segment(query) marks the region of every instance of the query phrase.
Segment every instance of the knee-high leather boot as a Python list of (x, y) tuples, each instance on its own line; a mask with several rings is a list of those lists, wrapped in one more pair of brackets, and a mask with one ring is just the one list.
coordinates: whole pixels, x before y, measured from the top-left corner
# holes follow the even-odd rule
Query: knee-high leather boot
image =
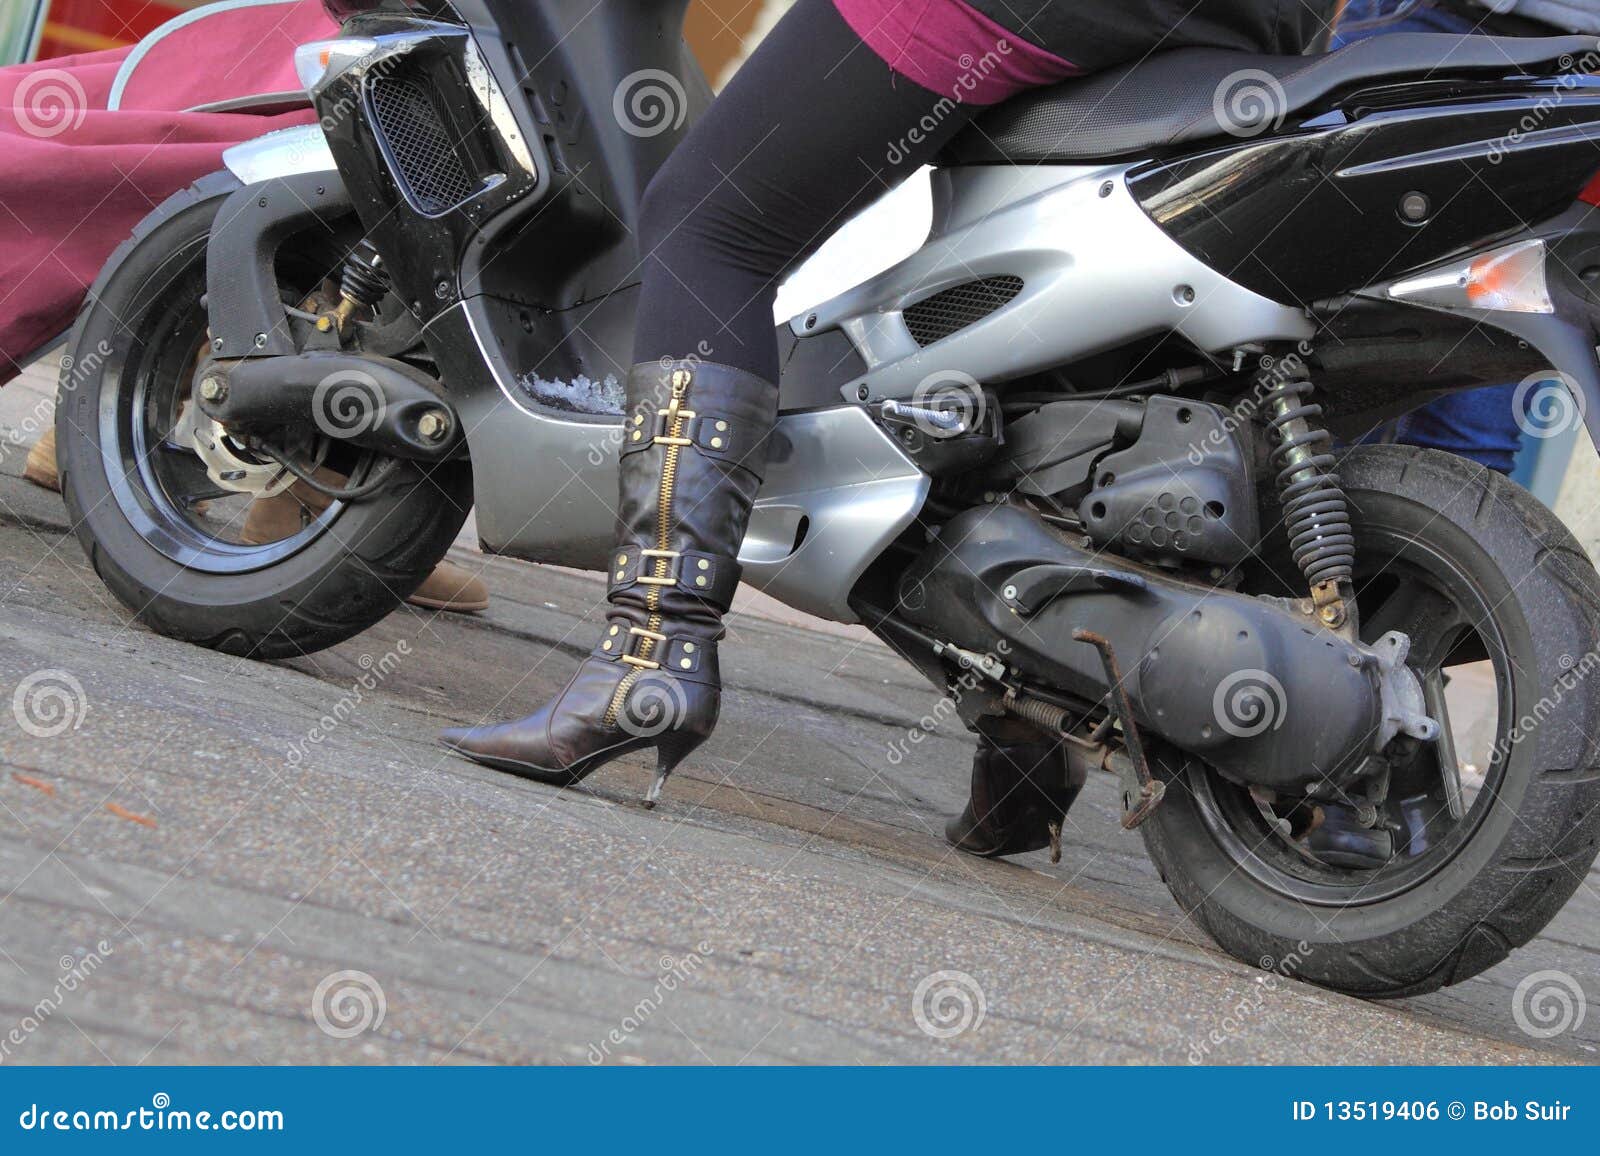
[(777, 404), (775, 385), (732, 367), (696, 362), (653, 362), (634, 366), (627, 379), (619, 489), (618, 542), (609, 559), (607, 623), (601, 639), (560, 694), (537, 712), (517, 722), (443, 731), (445, 745), (486, 765), (567, 786), (625, 752), (655, 747), (658, 772), (645, 802), (652, 805), (673, 768), (712, 733), (720, 704), (717, 641), (741, 573), (736, 557), (763, 471)]

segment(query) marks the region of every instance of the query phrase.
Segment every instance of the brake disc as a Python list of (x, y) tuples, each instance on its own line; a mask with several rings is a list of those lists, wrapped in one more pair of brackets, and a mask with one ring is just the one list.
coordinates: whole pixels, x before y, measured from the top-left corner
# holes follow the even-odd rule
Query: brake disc
[[(276, 461), (258, 455), (236, 442), (224, 427), (200, 411), (196, 404), (186, 405), (179, 422), (172, 435), (172, 440), (179, 444), (191, 444), (205, 465), (208, 478), (221, 488), (258, 497), (270, 497), (289, 489), (297, 480), (294, 474)], [(304, 444), (288, 447), (284, 456), (302, 460), (308, 456), (313, 441), (320, 442), (320, 452), (309, 468), (314, 470), (326, 453), (326, 443), (321, 439), (301, 438)]]

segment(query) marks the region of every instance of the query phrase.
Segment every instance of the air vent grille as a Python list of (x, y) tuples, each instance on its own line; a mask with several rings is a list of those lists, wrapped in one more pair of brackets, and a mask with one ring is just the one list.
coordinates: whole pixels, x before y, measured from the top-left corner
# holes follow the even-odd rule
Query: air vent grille
[(1016, 298), (1023, 288), (1023, 279), (1012, 275), (1002, 275), (972, 281), (946, 289), (905, 309), (903, 315), (909, 331), (920, 346), (927, 346), (981, 320)]
[(471, 177), (465, 158), (444, 122), (426, 85), (407, 76), (382, 76), (370, 80), (370, 92), (375, 119), (413, 202), (423, 213), (439, 214), (461, 203), (477, 189), (478, 183)]

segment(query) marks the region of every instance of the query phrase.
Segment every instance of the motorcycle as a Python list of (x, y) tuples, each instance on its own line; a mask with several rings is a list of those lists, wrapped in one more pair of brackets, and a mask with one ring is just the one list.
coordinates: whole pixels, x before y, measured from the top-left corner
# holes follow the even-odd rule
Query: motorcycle
[[(1309, 58), (1189, 48), (1015, 98), (978, 116), (933, 168), (933, 228), (913, 255), (778, 327), (784, 372), (772, 459), (740, 555), (744, 580), (798, 609), (872, 630), (958, 702), (963, 720), (1013, 715), (1062, 740), (1069, 779), (1101, 768), (1120, 777), (1123, 810), (1183, 908), (1239, 959), (1293, 960), (1299, 978), (1370, 997), (1423, 993), (1482, 972), (1543, 929), (1584, 879), (1600, 837), (1600, 580), (1571, 534), (1527, 492), (1460, 457), (1397, 446), (1334, 447), (1433, 397), (1509, 379), (1600, 439), (1599, 81), (1592, 39), (1392, 36)], [(349, 639), (388, 613), (443, 555), (473, 504), (487, 553), (606, 570), (618, 449), (635, 431), (619, 410), (639, 288), (633, 225), (646, 183), (712, 97), (679, 35), (687, 0), (326, 0), (343, 33), (296, 54), (319, 123), (236, 146), (220, 171), (159, 206), (102, 272), (71, 338), (57, 424), (64, 492), (76, 530), (105, 584), (154, 630), (231, 653), (271, 659)], [(239, 533), (249, 503), (293, 486), (319, 495), (292, 533), (264, 543)], [(1476, 769), (1450, 712), (1476, 684), (1494, 722)], [(688, 422), (679, 436), (716, 445), (713, 424)]]

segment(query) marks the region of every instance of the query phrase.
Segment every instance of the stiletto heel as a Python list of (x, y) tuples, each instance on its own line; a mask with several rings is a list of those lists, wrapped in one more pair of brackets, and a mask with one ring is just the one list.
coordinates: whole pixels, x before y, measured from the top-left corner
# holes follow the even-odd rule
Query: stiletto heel
[(657, 746), (657, 766), (655, 776), (644, 797), (643, 806), (647, 809), (654, 809), (666, 781), (678, 764), (704, 741), (702, 736), (673, 734), (665, 736)]

